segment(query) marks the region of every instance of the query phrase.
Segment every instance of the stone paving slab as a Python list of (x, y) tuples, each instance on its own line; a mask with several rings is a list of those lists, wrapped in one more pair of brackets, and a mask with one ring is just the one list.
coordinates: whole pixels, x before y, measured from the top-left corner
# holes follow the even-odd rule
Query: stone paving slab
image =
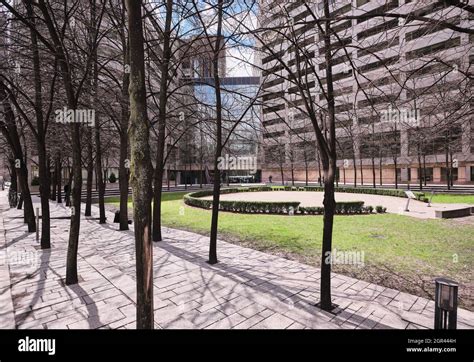
[[(155, 328), (204, 329), (268, 329), (327, 329), (431, 328), (433, 319), (433, 301), (338, 274), (332, 274), (333, 300), (340, 306), (331, 314), (313, 306), (319, 301), (319, 269), (300, 263), (218, 240), (219, 264), (213, 265), (207, 264), (208, 238), (197, 234), (179, 230), (164, 228), (164, 241), (153, 245)], [(26, 233), (21, 216), (23, 211), (6, 208), (6, 193), (0, 193), (0, 251), (5, 249), (12, 255), (24, 255), (30, 258), (27, 263), (12, 262), (0, 264), (0, 328), (59, 328), (63, 329), (94, 328), (134, 329), (136, 308), (135, 259), (133, 230), (118, 232), (118, 225), (110, 223), (114, 215), (108, 211), (108, 224), (101, 225), (94, 219), (98, 213), (97, 207), (93, 207), (93, 216), (89, 218), (82, 216), (78, 260), (80, 283), (72, 286), (64, 286), (69, 220), (52, 218), (52, 249), (46, 252), (39, 249), (34, 234)], [(474, 312), (459, 310), (459, 328), (474, 329)], [(66, 216), (69, 212), (64, 206), (51, 203), (52, 217)]]

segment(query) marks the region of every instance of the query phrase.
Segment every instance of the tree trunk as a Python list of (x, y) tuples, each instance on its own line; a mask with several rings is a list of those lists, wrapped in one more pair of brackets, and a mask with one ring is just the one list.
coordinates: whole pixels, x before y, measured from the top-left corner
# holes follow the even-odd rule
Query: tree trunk
[(96, 160), (95, 158), (96, 166), (96, 174), (98, 186), (98, 192), (99, 214), (99, 223), (102, 224), (106, 223), (105, 204), (105, 199), (104, 201), (105, 193), (105, 181), (102, 177), (102, 156), (100, 134), (100, 125), (98, 120), (96, 120), (94, 130), (95, 135), (96, 153)]
[[(125, 71), (123, 76), (122, 93), (121, 117), (120, 138), (120, 157), (119, 176), (120, 198), (119, 229), (122, 230), (129, 230), (128, 221), (128, 200), (129, 178), (129, 166), (130, 168), (128, 157), (128, 133), (129, 115), (128, 94), (128, 90), (130, 82), (130, 74)], [(130, 61), (129, 54), (129, 49), (128, 42), (123, 39), (124, 53), (124, 63), (128, 65)]]
[(168, 165), (166, 177), (167, 179), (167, 190), (170, 191), (170, 166)]
[(453, 167), (453, 154), (454, 153), (450, 152), (450, 159), (449, 168), (450, 182), (450, 186), (453, 187), (454, 185)]
[(318, 170), (318, 181), (320, 186), (322, 186), (322, 181), (321, 164), (319, 152), (317, 156)]
[(332, 248), (332, 243), (333, 223), (336, 204), (335, 199), (335, 194), (334, 183), (335, 177), (334, 166), (330, 165), (328, 169), (324, 170), (325, 179), (324, 188), (324, 198), (323, 203), (324, 207), (323, 230), (322, 252), (321, 267), (320, 301), (320, 307), (325, 310), (332, 310), (331, 293), (331, 259), (327, 256), (331, 256)]
[(130, 123), (129, 136), (131, 152), (131, 171), (130, 180), (133, 192), (134, 223), (136, 254), (137, 310), (137, 329), (153, 329), (154, 325), (153, 284), (153, 253), (151, 237), (151, 219), (152, 175), (149, 140), (149, 123), (147, 117), (145, 79), (144, 46), (141, 9), (143, 1), (125, 0), (128, 12), (128, 22), (130, 49), (130, 84), (129, 88), (130, 102)]
[(280, 167), (281, 179), (282, 185), (284, 185), (284, 174), (283, 165), (284, 164), (280, 163)]
[[(46, 127), (43, 115), (42, 90), (42, 85), (40, 65), (40, 61), (36, 31), (30, 30), (33, 66), (33, 74), (35, 94), (35, 101), (34, 105), (36, 120), (36, 137), (38, 153), (38, 163), (39, 173), (41, 209), (42, 219), (41, 242), (41, 249), (50, 249), (50, 211), (49, 207), (50, 189), (50, 172), (46, 148)], [(28, 15), (32, 20), (34, 25), (35, 21), (31, 2), (27, 1), (26, 7)]]
[(44, 143), (38, 143), (39, 176), (40, 184), (41, 214), (42, 225), (41, 232), (41, 249), (50, 249), (50, 219), (49, 196), (50, 191), (49, 168), (47, 165), (46, 149)]
[[(128, 230), (128, 191), (129, 187), (128, 172), (128, 143), (127, 128), (129, 127), (122, 123), (121, 131), (120, 136), (120, 157), (119, 176), (120, 198), (119, 230)], [(126, 113), (124, 116), (127, 117)], [(127, 124), (128, 126), (128, 119)], [(128, 108), (127, 111), (128, 114)]]
[(67, 189), (65, 192), (65, 197), (66, 207), (71, 207), (71, 188), (73, 180), (73, 171), (69, 166), (68, 169), (68, 176)]
[(292, 162), (291, 169), (291, 174), (292, 182), (292, 186), (294, 186), (294, 167)]
[(57, 180), (56, 169), (56, 165), (54, 165), (54, 170), (51, 175), (51, 179), (52, 187), (50, 200), (52, 201), (56, 201), (57, 197)]
[(421, 159), (420, 149), (418, 149), (418, 153), (417, 157), (418, 161), (418, 171), (419, 185), (420, 191), (422, 190), (423, 186), (423, 181), (422, 177), (426, 178), (426, 174), (424, 172), (423, 176), (422, 176), (422, 172)]
[[(336, 148), (335, 115), (335, 103), (333, 85), (331, 48), (331, 28), (330, 21), (329, 0), (324, 0), (324, 15), (328, 20), (325, 21), (325, 30), (323, 35), (325, 50), (326, 73), (327, 85), (328, 119), (329, 123), (329, 135), (327, 143), (327, 154), (323, 160), (324, 171), (325, 175), (324, 194), (324, 199), (323, 203), (324, 207), (323, 232), (321, 268), (320, 295), (320, 308), (327, 311), (332, 310), (333, 306), (331, 300), (331, 260), (326, 257), (331, 254), (332, 250), (333, 222), (336, 205), (334, 191), (334, 182), (336, 174), (336, 163), (337, 159)], [(320, 150), (324, 149), (322, 144), (320, 144)]]
[[(105, 187), (106, 177), (104, 180), (102, 177), (102, 148), (100, 135), (101, 129), (100, 119), (96, 118), (94, 124), (94, 128), (96, 151), (96, 156), (95, 161), (96, 165), (96, 172), (98, 179), (98, 187), (99, 185), (98, 193), (99, 215), (99, 224), (103, 224), (106, 223), (105, 203), (104, 196), (105, 198)], [(94, 101), (93, 102), (95, 106), (98, 103), (97, 100), (98, 79), (99, 75), (98, 73), (97, 48), (94, 48), (93, 57), (93, 71), (92, 84)], [(94, 29), (98, 26), (95, 24), (96, 8), (95, 0), (92, 3), (92, 9), (91, 9), (93, 29)]]
[(57, 181), (56, 180), (57, 186), (57, 204), (62, 203), (62, 172), (61, 157), (59, 153), (56, 157), (55, 165), (56, 169), (56, 173)]
[(308, 174), (308, 170), (309, 166), (307, 162), (305, 164), (305, 185), (308, 186), (309, 176)]
[(375, 189), (377, 187), (375, 181), (375, 159), (376, 158), (372, 157), (372, 187)]
[(451, 188), (450, 179), (450, 175), (449, 158), (449, 148), (447, 142), (447, 137), (446, 139), (445, 153), (446, 179), (447, 189), (450, 190)]
[(397, 159), (395, 156), (394, 160), (395, 174), (395, 188), (398, 189), (398, 185), (397, 170), (396, 172), (397, 168)]
[(21, 166), (18, 171), (19, 181), (21, 191), (21, 195), (19, 205), (19, 209), (21, 209), (24, 203), (24, 221), (28, 226), (28, 232), (36, 232), (36, 227), (34, 210), (32, 202), (31, 194), (29, 189), (28, 178), (28, 173), (26, 165), (22, 159)]
[(18, 209), (21, 209), (24, 201), (24, 221), (28, 226), (28, 232), (36, 232), (36, 227), (35, 218), (31, 196), (28, 181), (28, 171), (25, 163), (23, 151), (15, 121), (15, 116), (9, 100), (7, 87), (0, 80), (0, 100), (2, 100), (3, 110), (3, 114), (5, 122), (5, 127), (0, 127), (2, 133), (6, 139), (15, 158), (15, 167), (19, 166), (17, 169), (18, 181), (21, 191), (20, 200), (18, 204)]
[(356, 189), (357, 185), (357, 170), (355, 154), (354, 152), (353, 161), (354, 177), (354, 186)]
[(184, 185), (186, 191), (187, 189), (187, 165), (185, 161), (184, 166)]
[(85, 216), (91, 216), (92, 193), (93, 175), (94, 164), (93, 161), (93, 155), (92, 136), (90, 131), (88, 131), (89, 138), (88, 142), (87, 167), (87, 175), (86, 188), (87, 192), (86, 193), (86, 197)]
[(215, 264), (218, 262), (217, 255), (217, 244), (218, 222), (220, 195), (220, 184), (221, 180), (220, 171), (218, 167), (222, 151), (222, 104), (219, 69), (219, 59), (220, 51), (223, 45), (221, 37), (222, 31), (223, 5), (224, 0), (218, 0), (217, 5), (217, 33), (213, 57), (213, 74), (215, 90), (216, 102), (216, 145), (214, 161), (214, 175), (213, 196), (212, 213), (210, 239), (209, 257), (208, 264)]
[(171, 23), (173, 12), (173, 0), (166, 0), (166, 13), (165, 26), (163, 36), (163, 58), (160, 69), (160, 85), (159, 104), (158, 127), (158, 137), (157, 144), (156, 165), (154, 182), (153, 205), (153, 234), (152, 239), (157, 242), (162, 241), (161, 224), (161, 201), (163, 184), (165, 147), (166, 133), (166, 117), (168, 94), (169, 63), (172, 55), (170, 42), (171, 32)]
[[(218, 168), (218, 159), (221, 153), (221, 147), (216, 147), (215, 157), (214, 162), (214, 168), (213, 193), (212, 217), (211, 222), (210, 244), (209, 253), (209, 257), (208, 264), (215, 264), (218, 262), (217, 255), (217, 241), (218, 221), (218, 217), (220, 197), (220, 184), (221, 174)], [(218, 128), (216, 141), (219, 142), (221, 141), (221, 132)], [(219, 127), (220, 122), (218, 122), (218, 127)]]
[(73, 177), (72, 186), (70, 186), (72, 200), (71, 201), (71, 218), (69, 239), (67, 255), (66, 285), (78, 284), (77, 263), (77, 257), (79, 240), (80, 226), (82, 176), (81, 154), (80, 133), (80, 124), (75, 122), (72, 126), (72, 131), (73, 145), (72, 149), (73, 161), (72, 167), (73, 171)]
[[(20, 182), (17, 183), (20, 185), (19, 190), (20, 188), (20, 195), (18, 200), (17, 209), (20, 210), (23, 208), (23, 196), (21, 192), (21, 184)], [(24, 223), (26, 224), (28, 219), (26, 214), (25, 211), (23, 215)], [(35, 230), (33, 231), (36, 231), (36, 227)], [(19, 173), (18, 174), (19, 176)], [(30, 228), (29, 229), (30, 231)]]
[[(426, 155), (424, 151), (423, 153), (423, 171), (424, 175), (426, 175)], [(427, 184), (427, 180), (426, 177), (424, 177), (424, 185), (426, 188)]]
[[(380, 183), (379, 183), (381, 187), (383, 184), (383, 178), (382, 161), (382, 156), (380, 156), (379, 159), (379, 171)], [(396, 172), (397, 172), (395, 168), (395, 174), (396, 176)]]
[[(9, 193), (12, 192), (14, 193), (14, 201), (15, 199), (17, 204), (18, 200), (18, 179), (17, 170), (15, 166), (15, 162), (14, 160), (10, 158), (9, 160), (10, 166), (10, 171), (11, 183)], [(16, 206), (16, 204), (13, 206), (10, 203), (10, 207)]]
[(203, 171), (202, 162), (200, 165), (200, 175), (199, 180), (201, 190), (203, 187)]

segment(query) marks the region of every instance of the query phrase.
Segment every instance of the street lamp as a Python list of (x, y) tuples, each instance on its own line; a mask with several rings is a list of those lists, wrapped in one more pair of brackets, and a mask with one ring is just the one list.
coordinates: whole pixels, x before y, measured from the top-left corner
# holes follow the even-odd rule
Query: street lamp
[(456, 329), (457, 320), (458, 288), (458, 283), (444, 278), (437, 278), (435, 281), (435, 320), (434, 329)]

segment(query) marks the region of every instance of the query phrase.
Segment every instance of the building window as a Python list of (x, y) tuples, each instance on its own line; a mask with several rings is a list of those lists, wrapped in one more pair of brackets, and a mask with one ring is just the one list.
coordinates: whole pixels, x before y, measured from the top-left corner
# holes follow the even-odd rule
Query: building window
[[(407, 42), (416, 39), (445, 29), (445, 27), (437, 24), (433, 24), (433, 25), (422, 27), (414, 31), (410, 32), (406, 34), (405, 38)], [(454, 25), (458, 25), (459, 24), (461, 19), (459, 15), (454, 17), (446, 20), (445, 23), (449, 23)]]
[(264, 133), (263, 137), (264, 139), (273, 138), (277, 138), (284, 135), (286, 133), (283, 131), (275, 131), (277, 132), (272, 132)]
[[(393, 0), (388, 2), (381, 6), (371, 10), (365, 13), (364, 14), (369, 16), (375, 14), (381, 14), (379, 13), (387, 12), (396, 8), (399, 6), (398, 1), (399, 0)], [(362, 18), (357, 20), (358, 24), (362, 23), (370, 19), (369, 17), (365, 18)], [(360, 6), (366, 3), (366, 1), (358, 1), (358, 6)]]
[(283, 118), (276, 118), (274, 119), (263, 121), (263, 126), (265, 127), (274, 125), (284, 123), (284, 122)]
[(262, 88), (265, 89), (269, 88), (276, 85), (281, 84), (285, 81), (284, 80), (283, 78), (279, 78), (263, 83)]
[[(453, 168), (451, 169), (452, 175), (452, 179), (453, 181), (457, 181), (458, 179), (458, 168)], [(441, 167), (441, 181), (447, 181), (447, 169), (443, 167), (442, 169)]]
[(396, 19), (392, 19), (394, 20), (391, 20), (373, 27), (360, 32), (359, 32), (357, 36), (358, 40), (361, 40), (379, 33), (383, 31), (387, 31), (390, 29), (396, 28), (398, 25), (398, 20)]
[(433, 168), (431, 167), (430, 167), (423, 169), (422, 167), (421, 170), (421, 177), (422, 181), (428, 181), (426, 182), (433, 181)]
[(263, 110), (263, 114), (271, 113), (272, 112), (276, 112), (285, 109), (285, 105), (284, 104), (280, 104), (272, 107), (264, 108)]
[(406, 54), (406, 59), (409, 60), (420, 57), (424, 56), (451, 48), (459, 46), (461, 43), (459, 37), (451, 39), (434, 44), (408, 52)]
[(369, 0), (357, 0), (357, 6), (359, 7), (371, 1)]

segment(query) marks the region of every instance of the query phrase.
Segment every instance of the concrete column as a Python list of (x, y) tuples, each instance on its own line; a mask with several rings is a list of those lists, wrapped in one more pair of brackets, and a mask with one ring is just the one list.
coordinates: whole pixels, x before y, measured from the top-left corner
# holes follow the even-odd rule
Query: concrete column
[(408, 168), (401, 168), (401, 181), (403, 182), (407, 182), (408, 180)]
[(400, 144), (401, 149), (400, 151), (401, 153), (400, 158), (407, 159), (409, 159), (409, 144), (408, 129), (402, 129), (400, 132)]

